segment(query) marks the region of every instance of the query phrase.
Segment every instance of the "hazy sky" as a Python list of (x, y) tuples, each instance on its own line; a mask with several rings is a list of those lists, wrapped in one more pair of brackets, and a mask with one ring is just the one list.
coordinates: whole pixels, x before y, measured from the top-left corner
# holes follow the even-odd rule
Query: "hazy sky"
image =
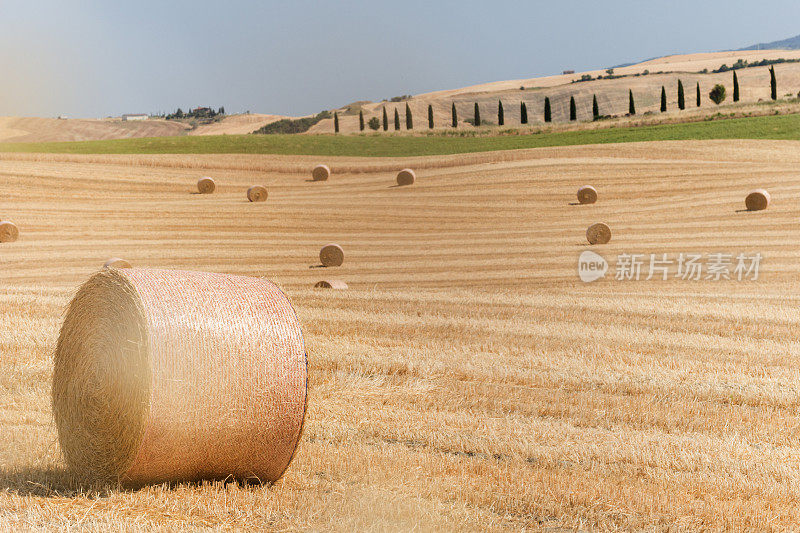
[(800, 1), (772, 0), (766, 8), (754, 1), (681, 0), (437, 1), (433, 0), (312, 2), (303, 0), (283, 1), (138, 0), (134, 2), (58, 0), (0, 0), (0, 115), (97, 117), (124, 113), (165, 111), (202, 105), (225, 106), (228, 112), (246, 111), (302, 115), (364, 99), (371, 100), (493, 81), (559, 73), (563, 69), (585, 70), (674, 53), (728, 49), (800, 35)]

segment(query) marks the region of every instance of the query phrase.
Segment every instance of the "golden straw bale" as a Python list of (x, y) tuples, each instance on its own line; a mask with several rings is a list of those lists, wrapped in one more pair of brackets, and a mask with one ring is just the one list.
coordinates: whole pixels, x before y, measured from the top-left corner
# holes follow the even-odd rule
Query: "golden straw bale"
[(204, 177), (197, 181), (197, 186), (199, 193), (204, 194), (210, 194), (214, 192), (216, 187), (215, 182), (212, 178), (208, 177)]
[(332, 280), (323, 280), (318, 282), (313, 286), (316, 288), (334, 289), (343, 290), (348, 288), (347, 283), (341, 280)]
[(748, 194), (745, 200), (747, 210), (754, 211), (764, 210), (767, 209), (771, 201), (770, 193), (763, 189), (756, 189)]
[(266, 188), (257, 184), (256, 186), (251, 186), (247, 191), (247, 197), (250, 202), (262, 202), (266, 201), (268, 196), (268, 192)]
[(321, 249), (319, 257), (322, 264), (324, 267), (339, 266), (343, 264), (344, 254), (342, 247), (337, 244), (328, 244)]
[(402, 169), (397, 175), (397, 182), (398, 186), (406, 186), (411, 185), (415, 183), (416, 177), (415, 172), (411, 169)]
[(12, 222), (8, 221), (0, 221), (0, 243), (13, 242), (17, 240), (19, 236), (19, 230), (17, 226)]
[(611, 231), (609, 226), (604, 223), (596, 223), (589, 227), (586, 232), (586, 238), (590, 244), (607, 244), (611, 239)]
[(577, 194), (578, 202), (581, 204), (594, 204), (597, 200), (597, 192), (595, 188), (591, 186), (586, 185), (579, 188)]
[(105, 268), (132, 268), (132, 265), (127, 260), (115, 257), (112, 257), (105, 262), (103, 266)]
[(325, 181), (329, 179), (331, 173), (330, 168), (326, 165), (317, 165), (312, 172), (312, 179), (315, 181)]

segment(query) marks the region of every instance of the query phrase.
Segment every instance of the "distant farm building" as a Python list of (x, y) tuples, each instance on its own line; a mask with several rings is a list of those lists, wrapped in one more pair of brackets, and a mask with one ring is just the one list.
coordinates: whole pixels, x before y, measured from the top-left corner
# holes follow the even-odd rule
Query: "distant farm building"
[(149, 119), (147, 114), (125, 114), (123, 115), (122, 116), (122, 121), (141, 121)]
[(573, 70), (564, 70), (562, 73), (564, 75), (573, 74), (576, 72)]

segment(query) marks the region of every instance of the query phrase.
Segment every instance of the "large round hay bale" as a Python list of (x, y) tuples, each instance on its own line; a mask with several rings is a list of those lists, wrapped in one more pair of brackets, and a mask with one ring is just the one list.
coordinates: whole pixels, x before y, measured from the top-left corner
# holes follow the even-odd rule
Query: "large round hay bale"
[(397, 182), (398, 186), (406, 186), (411, 185), (415, 183), (416, 177), (415, 172), (411, 169), (402, 169), (397, 175)]
[(589, 243), (593, 245), (596, 244), (607, 244), (611, 239), (611, 231), (609, 226), (604, 223), (595, 223), (588, 228), (586, 232), (586, 237)]
[(266, 188), (257, 184), (256, 186), (251, 186), (247, 191), (247, 197), (250, 202), (261, 202), (266, 201), (268, 196), (268, 192)]
[(325, 181), (329, 179), (331, 172), (327, 165), (317, 165), (312, 171), (312, 179), (315, 181)]
[(119, 258), (115, 257), (112, 257), (105, 262), (103, 266), (105, 268), (132, 268), (131, 263), (124, 259)]
[(768, 208), (771, 200), (770, 194), (765, 189), (756, 189), (748, 194), (745, 200), (747, 210), (754, 211), (764, 210)]
[(586, 185), (579, 188), (577, 194), (578, 202), (581, 204), (594, 204), (597, 200), (597, 192), (595, 188), (591, 186)]
[(322, 265), (326, 267), (339, 266), (343, 264), (344, 254), (342, 247), (337, 244), (328, 244), (322, 248), (319, 255)]
[(295, 313), (285, 294), (270, 282), (260, 279), (209, 273), (136, 269), (104, 269), (94, 275), (80, 288), (68, 308), (56, 347), (52, 389), (52, 404), (61, 450), (69, 468), (80, 478), (117, 481), (135, 485), (164, 482), (230, 478), (276, 481), (287, 468), (298, 442), (305, 414), (307, 387), (307, 364), (302, 333)]
[(339, 290), (343, 290), (348, 289), (347, 283), (341, 280), (321, 280), (314, 285), (315, 288), (335, 289)]
[(199, 193), (204, 194), (210, 194), (214, 192), (216, 187), (215, 182), (212, 178), (208, 177), (203, 177), (197, 181), (197, 186)]
[(8, 221), (0, 221), (0, 243), (13, 242), (17, 240), (19, 236), (19, 230), (17, 226), (12, 222)]

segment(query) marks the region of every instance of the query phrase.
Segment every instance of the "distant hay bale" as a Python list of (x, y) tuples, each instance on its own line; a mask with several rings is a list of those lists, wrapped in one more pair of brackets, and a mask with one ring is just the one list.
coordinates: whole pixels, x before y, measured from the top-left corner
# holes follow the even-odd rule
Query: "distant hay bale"
[(197, 181), (197, 186), (199, 193), (204, 194), (210, 194), (214, 192), (216, 187), (215, 182), (212, 178), (208, 177), (204, 177)]
[(303, 338), (296, 314), (284, 293), (271, 283), (262, 279), (208, 273), (136, 269), (105, 269), (95, 274), (81, 287), (68, 307), (56, 347), (52, 388), (52, 406), (62, 453), (70, 470), (80, 479), (108, 481), (134, 485), (229, 478), (277, 481), (290, 463), (300, 436), (306, 408), (307, 364)]
[(0, 221), (0, 243), (13, 242), (17, 240), (19, 236), (19, 230), (17, 226), (12, 222), (8, 221)]
[(595, 188), (591, 186), (586, 185), (579, 188), (577, 194), (578, 202), (581, 204), (594, 204), (597, 200), (597, 192)]
[(754, 211), (764, 210), (768, 208), (771, 200), (770, 194), (765, 189), (756, 189), (748, 194), (745, 200), (747, 210)]
[(397, 175), (397, 182), (398, 186), (406, 186), (411, 185), (415, 183), (416, 177), (415, 172), (411, 169), (402, 169)]
[(268, 192), (266, 188), (262, 186), (258, 185), (256, 186), (251, 186), (247, 191), (247, 197), (250, 202), (261, 202), (266, 201), (268, 196)]
[(104, 262), (103, 268), (124, 268), (122, 269), (132, 268), (132, 266), (127, 260), (115, 257), (113, 257)]
[(611, 239), (611, 231), (609, 226), (604, 223), (595, 223), (588, 228), (586, 232), (586, 237), (589, 243), (593, 245), (596, 244), (607, 244)]
[(327, 165), (317, 165), (312, 172), (312, 179), (315, 181), (325, 181), (329, 179), (331, 172)]
[(323, 280), (318, 282), (313, 287), (318, 288), (332, 289), (343, 290), (348, 289), (347, 283), (341, 280)]
[(342, 247), (337, 244), (328, 244), (322, 248), (319, 255), (322, 265), (326, 267), (339, 266), (343, 265), (344, 253)]

